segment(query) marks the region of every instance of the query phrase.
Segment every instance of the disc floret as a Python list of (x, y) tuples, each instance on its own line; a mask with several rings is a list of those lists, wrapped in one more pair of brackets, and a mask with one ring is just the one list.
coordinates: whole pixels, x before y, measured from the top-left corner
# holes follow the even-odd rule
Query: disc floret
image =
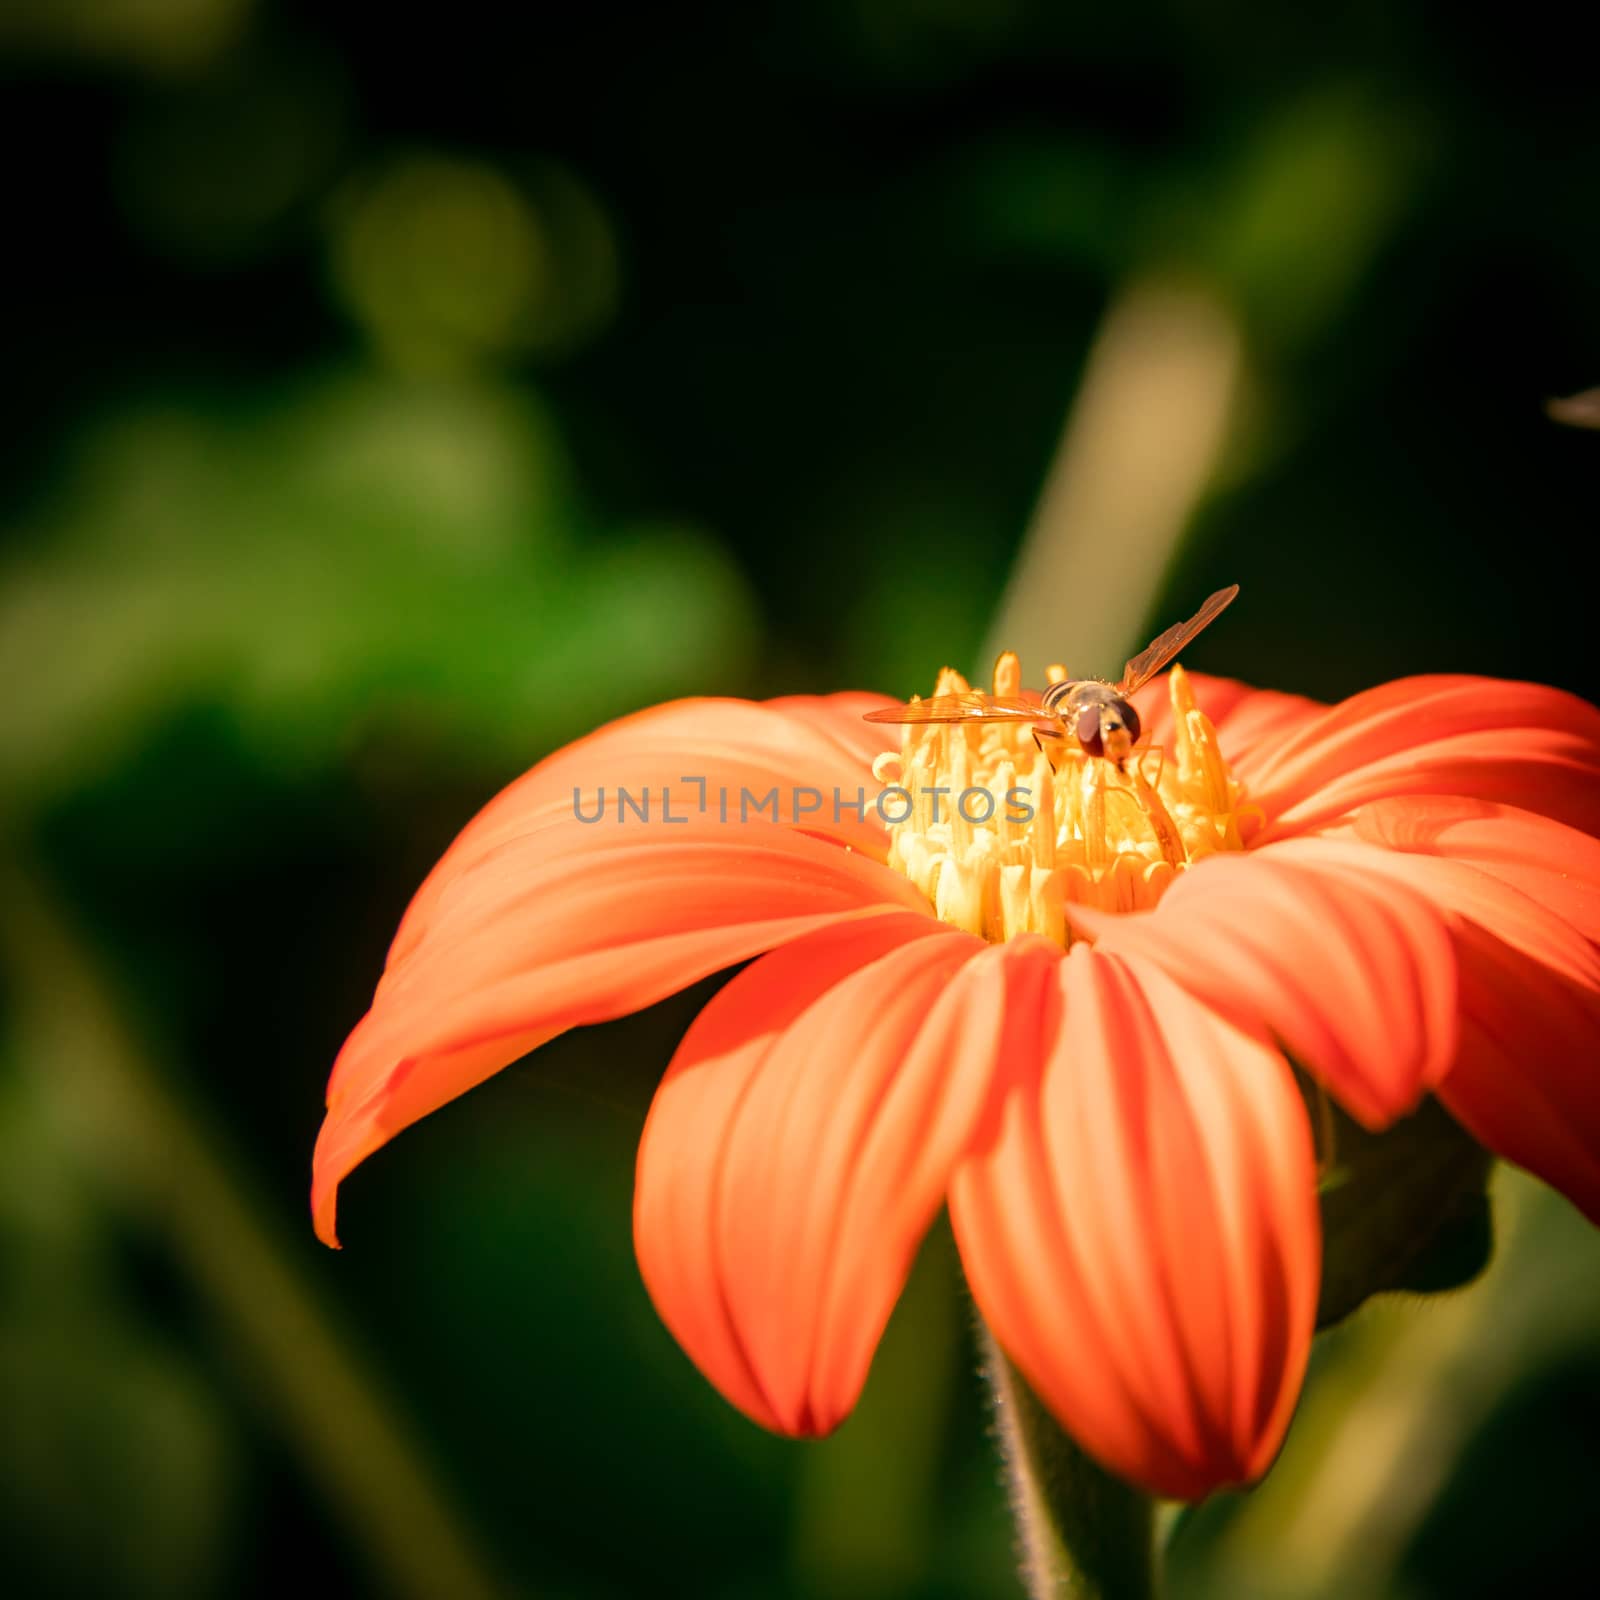
[[(923, 890), (941, 919), (996, 942), (1033, 932), (1065, 947), (1074, 936), (1065, 908), (1075, 903), (1117, 913), (1151, 909), (1178, 875), (1209, 854), (1243, 848), (1248, 815), (1210, 719), (1199, 708), (1181, 666), (1167, 675), (1174, 728), (1165, 749), (1145, 744), (1119, 761), (1088, 754), (1067, 728), (1042, 711), (1040, 722), (907, 723), (899, 752), (886, 752), (873, 765), (877, 779), (906, 791), (905, 817), (892, 823), (889, 863)], [(1008, 651), (995, 666), (994, 695), (1015, 696), (1021, 683), (1018, 659)], [(946, 668), (934, 693), (958, 694), (970, 688), (960, 674)], [(1063, 668), (1050, 668), (1051, 682), (1064, 679)]]

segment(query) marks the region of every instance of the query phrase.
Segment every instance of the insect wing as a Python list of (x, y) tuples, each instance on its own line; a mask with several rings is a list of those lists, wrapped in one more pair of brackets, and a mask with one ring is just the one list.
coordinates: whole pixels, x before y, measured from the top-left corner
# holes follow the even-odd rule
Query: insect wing
[(991, 721), (1052, 721), (1051, 714), (1043, 709), (1036, 698), (1016, 697), (999, 697), (979, 691), (969, 691), (963, 693), (939, 695), (867, 713), (863, 718), (869, 722), (893, 724), (956, 723)]
[(1240, 590), (1236, 584), (1212, 594), (1191, 618), (1166, 630), (1141, 652), (1127, 662), (1122, 679), (1116, 687), (1124, 695), (1131, 694), (1169, 663), (1232, 602)]

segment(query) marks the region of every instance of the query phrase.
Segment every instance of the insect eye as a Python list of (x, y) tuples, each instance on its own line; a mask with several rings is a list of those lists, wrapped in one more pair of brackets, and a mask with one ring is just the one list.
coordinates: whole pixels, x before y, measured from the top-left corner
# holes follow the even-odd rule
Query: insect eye
[(1100, 713), (1102, 707), (1097, 703), (1092, 703), (1083, 707), (1078, 714), (1074, 731), (1079, 743), (1086, 753), (1095, 756), (1103, 754)]
[(1115, 705), (1131, 741), (1137, 742), (1141, 732), (1141, 723), (1138, 714), (1130, 702), (1119, 700)]

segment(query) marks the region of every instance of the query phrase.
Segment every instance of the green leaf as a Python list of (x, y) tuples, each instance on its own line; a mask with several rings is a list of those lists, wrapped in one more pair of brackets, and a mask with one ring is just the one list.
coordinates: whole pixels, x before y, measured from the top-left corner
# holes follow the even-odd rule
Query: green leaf
[(125, 761), (188, 710), (222, 711), (245, 746), (282, 774), (326, 768), (376, 731), (417, 731), (421, 748), (472, 751), (494, 767), (526, 761), (618, 712), (683, 693), (737, 691), (753, 634), (748, 588), (717, 542), (691, 526), (596, 528), (577, 495), (549, 420), (528, 396), (490, 382), (425, 384), (341, 376), (298, 388), (238, 415), (215, 416), (197, 403), (138, 406), (93, 437), (0, 576), (0, 676), (14, 691), (0, 735), (0, 786), (34, 809)]

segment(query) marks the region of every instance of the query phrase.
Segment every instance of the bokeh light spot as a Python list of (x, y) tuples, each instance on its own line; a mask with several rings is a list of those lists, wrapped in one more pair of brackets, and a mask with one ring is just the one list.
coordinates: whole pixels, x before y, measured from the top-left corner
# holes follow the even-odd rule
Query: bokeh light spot
[(522, 182), (486, 164), (433, 154), (402, 157), (353, 184), (333, 210), (330, 242), (332, 279), (342, 302), (391, 365), (408, 370), (456, 370), (487, 358), (557, 350), (576, 342), (605, 320), (614, 298), (615, 255), (603, 213), (577, 180), (559, 168), (541, 163)]

